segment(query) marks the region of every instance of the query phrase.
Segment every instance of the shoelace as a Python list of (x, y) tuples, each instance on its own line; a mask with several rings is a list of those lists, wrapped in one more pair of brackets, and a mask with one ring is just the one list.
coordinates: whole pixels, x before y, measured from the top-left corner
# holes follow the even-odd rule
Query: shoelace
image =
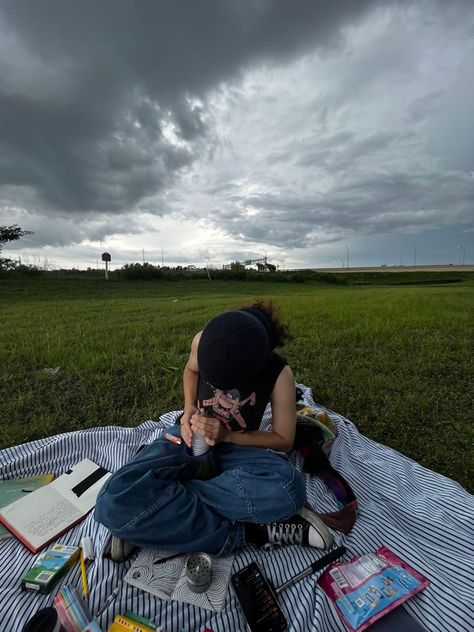
[(303, 524), (287, 523), (272, 523), (266, 525), (269, 542), (265, 547), (269, 547), (287, 544), (303, 544)]

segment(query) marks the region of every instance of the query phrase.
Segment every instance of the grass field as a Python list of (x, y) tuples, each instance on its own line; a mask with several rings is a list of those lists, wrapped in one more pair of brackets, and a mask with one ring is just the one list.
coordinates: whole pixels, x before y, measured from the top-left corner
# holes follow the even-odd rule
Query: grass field
[[(375, 285), (383, 276), (368, 280), (369, 285), (291, 284), (229, 281), (127, 282), (79, 279), (0, 279), (1, 330), (0, 335), (0, 410), (1, 448), (60, 432), (101, 425), (134, 425), (181, 406), (181, 376), (192, 336), (212, 315), (229, 306), (241, 305), (256, 297), (275, 300), (296, 339), (283, 350), (298, 380), (312, 387), (316, 401), (350, 418), (365, 435), (391, 446), (426, 466), (453, 478), (474, 492), (474, 356), (473, 351), (474, 275), (463, 275), (462, 282), (443, 285)], [(54, 375), (43, 369), (61, 367)]]

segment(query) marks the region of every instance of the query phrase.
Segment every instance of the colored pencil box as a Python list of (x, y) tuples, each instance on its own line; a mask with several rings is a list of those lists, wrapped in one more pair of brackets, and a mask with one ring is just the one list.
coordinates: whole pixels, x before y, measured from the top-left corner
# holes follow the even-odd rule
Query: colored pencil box
[(79, 558), (80, 551), (80, 547), (76, 547), (57, 544), (39, 555), (33, 565), (21, 579), (21, 588), (24, 590), (34, 591), (45, 594), (49, 593), (55, 584)]

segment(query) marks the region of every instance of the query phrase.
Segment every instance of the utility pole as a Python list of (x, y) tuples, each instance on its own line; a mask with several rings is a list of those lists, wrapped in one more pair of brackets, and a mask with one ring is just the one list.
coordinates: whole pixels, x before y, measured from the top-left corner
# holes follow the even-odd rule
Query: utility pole
[(346, 245), (345, 247), (346, 251), (346, 267), (349, 268), (349, 249)]
[(144, 249), (142, 249), (142, 259), (144, 265), (145, 261)]
[(209, 266), (209, 258), (210, 260), (209, 250), (207, 250), (207, 256), (206, 269), (208, 277), (208, 278), (210, 281), (212, 280), (210, 275)]
[(414, 267), (416, 267), (417, 263), (416, 246), (413, 246), (414, 254)]

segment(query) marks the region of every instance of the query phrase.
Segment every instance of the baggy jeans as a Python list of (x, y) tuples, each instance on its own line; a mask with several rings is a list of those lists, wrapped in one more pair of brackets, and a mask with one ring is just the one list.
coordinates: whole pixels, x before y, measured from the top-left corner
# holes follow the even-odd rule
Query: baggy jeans
[[(204, 551), (216, 555), (226, 555), (245, 544), (245, 531), (243, 523), (262, 523), (277, 522), (293, 516), (306, 502), (304, 479), (289, 461), (286, 454), (266, 449), (241, 446), (222, 442), (213, 448), (214, 461), (217, 467), (217, 475), (208, 481), (192, 479), (198, 468), (197, 461), (186, 453), (186, 444), (176, 445), (161, 437), (145, 448), (106, 482), (98, 497), (95, 510), (95, 519), (104, 525), (116, 536), (140, 547), (167, 549), (178, 552)], [(176, 436), (180, 436), (180, 427), (174, 427), (167, 432)]]

